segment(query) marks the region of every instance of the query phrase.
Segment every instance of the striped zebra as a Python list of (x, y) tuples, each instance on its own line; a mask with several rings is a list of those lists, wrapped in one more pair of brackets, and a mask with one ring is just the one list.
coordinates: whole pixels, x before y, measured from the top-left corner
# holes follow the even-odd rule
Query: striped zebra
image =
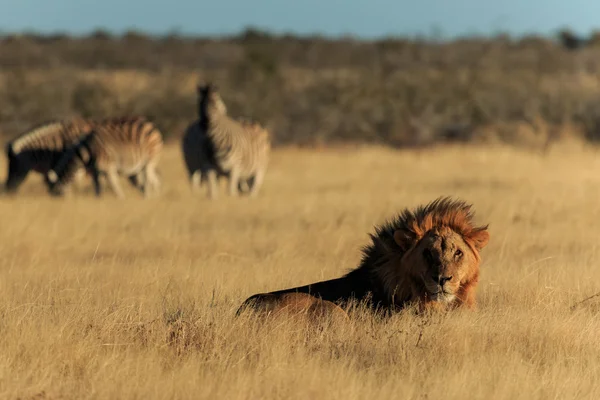
[(92, 177), (96, 195), (100, 196), (101, 190), (99, 182), (99, 174), (105, 174), (111, 187), (118, 198), (123, 198), (124, 194), (119, 183), (119, 175), (125, 176), (148, 197), (158, 193), (160, 186), (160, 180), (157, 173), (157, 165), (163, 145), (162, 134), (153, 123), (142, 117), (127, 117), (122, 119), (105, 121), (95, 126), (91, 132), (74, 145), (67, 149), (54, 168), (48, 174), (52, 192), (58, 194), (61, 186), (72, 178), (74, 172), (83, 165)]
[[(31, 170), (43, 174), (46, 184), (49, 188), (48, 173), (60, 158), (67, 147), (75, 143), (91, 130), (91, 122), (80, 119), (50, 122), (37, 127), (18, 136), (6, 145), (6, 153), (8, 161), (8, 172), (5, 187), (7, 193), (15, 193)], [(83, 169), (76, 172), (78, 178), (82, 178)]]
[[(214, 149), (210, 140), (206, 133), (206, 120), (201, 120), (199, 115), (199, 118), (187, 127), (182, 139), (182, 152), (193, 192), (199, 192), (203, 183), (207, 181), (209, 173), (215, 172), (217, 180), (222, 177), (229, 178), (229, 173), (219, 169), (214, 160)], [(251, 179), (240, 179), (238, 186), (238, 191), (243, 194), (249, 193), (250, 187)], [(242, 122), (244, 124), (250, 126), (250, 123)]]
[(268, 164), (271, 145), (269, 132), (256, 123), (236, 121), (227, 115), (227, 109), (214, 85), (209, 84), (204, 86), (198, 86), (199, 112), (198, 130), (199, 156), (195, 160), (201, 167), (191, 172), (192, 186), (198, 187), (204, 180), (208, 181), (209, 187), (209, 196), (213, 199), (217, 197), (217, 178), (221, 176), (227, 177), (229, 181), (229, 195), (235, 196), (247, 186), (251, 197), (255, 197), (262, 185)]

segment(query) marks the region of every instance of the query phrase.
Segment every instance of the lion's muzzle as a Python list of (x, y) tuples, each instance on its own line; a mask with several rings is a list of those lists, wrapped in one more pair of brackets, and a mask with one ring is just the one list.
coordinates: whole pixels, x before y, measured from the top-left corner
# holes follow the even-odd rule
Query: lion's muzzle
[(447, 276), (436, 274), (429, 277), (424, 283), (425, 288), (427, 292), (429, 298), (434, 301), (445, 302), (451, 302), (455, 297), (454, 293), (454, 289), (450, 283), (453, 277), (451, 276)]

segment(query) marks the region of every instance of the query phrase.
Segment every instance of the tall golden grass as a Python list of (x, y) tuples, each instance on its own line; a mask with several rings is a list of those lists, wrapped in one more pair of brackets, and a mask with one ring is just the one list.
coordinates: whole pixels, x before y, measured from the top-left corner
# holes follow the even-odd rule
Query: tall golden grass
[[(317, 151), (290, 149), (275, 150), (262, 193), (255, 199), (231, 199), (224, 193), (216, 203), (191, 193), (177, 146), (167, 147), (161, 166), (163, 193), (159, 199), (145, 200), (130, 189), (126, 200), (119, 201), (108, 191), (102, 199), (94, 198), (89, 187), (61, 200), (47, 197), (39, 177), (30, 177), (16, 198), (0, 198), (0, 399), (114, 399), (118, 398), (197, 399), (361, 399), (365, 398), (444, 399), (486, 398), (503, 399), (600, 398), (600, 298), (584, 299), (600, 291), (600, 158), (595, 150), (562, 145), (543, 155), (501, 147), (449, 147), (418, 151), (397, 151), (370, 147)], [(480, 223), (490, 223), (491, 242), (483, 252), (482, 275), (478, 292), (479, 309), (421, 318), (402, 313), (384, 321), (362, 312), (346, 323), (313, 327), (283, 319), (263, 322), (248, 315), (233, 317), (238, 306), (250, 294), (335, 277), (356, 265), (371, 228), (402, 209), (427, 202), (441, 195), (453, 195), (473, 203)]]

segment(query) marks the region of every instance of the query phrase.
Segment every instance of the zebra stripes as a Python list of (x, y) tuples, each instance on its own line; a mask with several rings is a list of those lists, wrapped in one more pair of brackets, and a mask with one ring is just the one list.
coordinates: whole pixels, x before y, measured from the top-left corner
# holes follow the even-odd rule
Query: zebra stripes
[(55, 193), (64, 184), (70, 180), (77, 169), (83, 165), (92, 176), (96, 195), (100, 196), (101, 191), (99, 180), (100, 173), (106, 175), (110, 185), (117, 196), (123, 198), (124, 194), (118, 181), (120, 175), (125, 176), (144, 193), (146, 197), (157, 194), (160, 188), (160, 182), (156, 168), (163, 146), (162, 134), (153, 123), (142, 117), (128, 117), (120, 119), (106, 120), (95, 125), (91, 132), (65, 151), (53, 170), (48, 173), (51, 189)]
[[(250, 196), (255, 197), (262, 185), (268, 164), (271, 145), (269, 132), (258, 124), (247, 122), (241, 122), (234, 120), (227, 115), (227, 109), (215, 87), (209, 84), (198, 88), (199, 121), (196, 128), (192, 124), (184, 138), (184, 153), (189, 152), (191, 156), (186, 156), (186, 163), (191, 176), (193, 187), (199, 187), (203, 181), (207, 180), (209, 184), (209, 196), (215, 199), (217, 195), (217, 177), (226, 176), (229, 180), (229, 194), (235, 197), (245, 184), (249, 187)], [(197, 146), (194, 153), (193, 147), (186, 149), (186, 143)], [(191, 138), (196, 134), (195, 143)]]
[(8, 193), (14, 193), (32, 170), (44, 175), (46, 184), (49, 186), (47, 173), (52, 169), (67, 147), (75, 143), (90, 131), (92, 125), (89, 121), (77, 119), (66, 121), (55, 121), (37, 127), (20, 135), (6, 145), (6, 153), (8, 160), (8, 174), (5, 184), (5, 188)]
[[(51, 194), (61, 195), (74, 179), (87, 172), (92, 177), (96, 194), (100, 195), (101, 189), (98, 176), (105, 175), (117, 197), (125, 197), (117, 178), (124, 175), (147, 196), (159, 192), (160, 182), (156, 168), (163, 145), (162, 135), (153, 123), (142, 117), (125, 117), (100, 120), (75, 119), (51, 122), (24, 133), (6, 145), (8, 172), (5, 184), (7, 193), (15, 192), (31, 170), (42, 173)], [(217, 198), (217, 180), (222, 177), (228, 178), (229, 195), (248, 194), (254, 198), (262, 186), (269, 161), (271, 147), (270, 133), (260, 125), (249, 121), (235, 120), (227, 115), (227, 109), (215, 87), (209, 84), (197, 87), (199, 119), (189, 126), (183, 138), (182, 149), (193, 191), (199, 189), (204, 183), (208, 183), (208, 195), (212, 198)]]
[[(219, 169), (214, 160), (214, 150), (211, 142), (209, 138), (206, 134), (206, 130), (202, 128), (200, 120), (197, 120), (188, 126), (182, 139), (182, 152), (189, 178), (191, 183), (192, 191), (199, 192), (203, 183), (207, 180), (209, 172), (215, 170), (217, 180), (222, 177), (229, 178), (229, 173), (223, 171)], [(240, 179), (238, 186), (238, 191), (245, 194), (249, 192), (250, 188), (251, 179)]]

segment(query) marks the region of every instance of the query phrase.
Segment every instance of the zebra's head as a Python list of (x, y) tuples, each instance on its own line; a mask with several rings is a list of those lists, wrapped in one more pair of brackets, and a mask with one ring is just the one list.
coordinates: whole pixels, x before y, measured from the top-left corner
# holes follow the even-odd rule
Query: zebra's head
[(206, 84), (197, 86), (199, 114), (201, 117), (206, 115), (208, 113), (227, 114), (227, 110), (225, 105), (220, 96), (217, 86), (211, 83)]
[(63, 188), (70, 183), (78, 170), (82, 168), (88, 168), (92, 160), (90, 148), (90, 143), (94, 136), (94, 131), (84, 137), (76, 144), (65, 148), (62, 155), (58, 161), (47, 174), (47, 179), (49, 186), (49, 190), (51, 194), (58, 195), (62, 194)]
[(5, 184), (5, 193), (11, 194), (15, 192), (19, 186), (24, 180), (29, 170), (28, 166), (20, 159), (19, 155), (15, 153), (12, 142), (9, 142), (5, 148), (6, 154), (9, 161), (7, 178)]

